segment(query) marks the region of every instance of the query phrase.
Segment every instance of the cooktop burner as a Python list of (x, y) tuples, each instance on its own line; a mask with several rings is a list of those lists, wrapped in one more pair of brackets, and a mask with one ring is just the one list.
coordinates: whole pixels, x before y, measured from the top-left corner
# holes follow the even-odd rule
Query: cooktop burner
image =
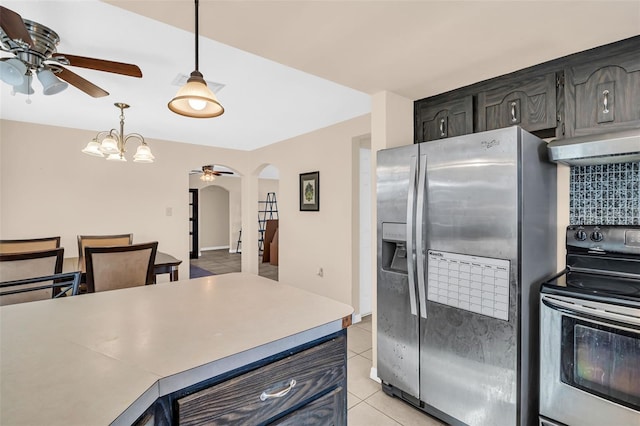
[(548, 281), (544, 284), (569, 290), (576, 289), (579, 293), (605, 296), (609, 296), (622, 297), (640, 301), (640, 280), (635, 279), (588, 273), (572, 272), (568, 271), (554, 279)]
[(573, 295), (601, 299), (620, 299), (640, 304), (640, 226), (569, 226), (566, 233), (567, 261), (567, 269), (556, 277), (547, 281), (543, 285), (543, 292), (571, 293)]

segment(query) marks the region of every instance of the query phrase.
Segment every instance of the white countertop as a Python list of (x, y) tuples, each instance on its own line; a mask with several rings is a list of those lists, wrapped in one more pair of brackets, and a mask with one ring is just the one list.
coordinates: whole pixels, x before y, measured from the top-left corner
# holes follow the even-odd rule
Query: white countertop
[(352, 315), (352, 307), (327, 298), (251, 274), (235, 273), (176, 282), (0, 307), (0, 423), (4, 426), (21, 424), (36, 425), (103, 425), (113, 423), (129, 424), (160, 396), (342, 329), (342, 318)]

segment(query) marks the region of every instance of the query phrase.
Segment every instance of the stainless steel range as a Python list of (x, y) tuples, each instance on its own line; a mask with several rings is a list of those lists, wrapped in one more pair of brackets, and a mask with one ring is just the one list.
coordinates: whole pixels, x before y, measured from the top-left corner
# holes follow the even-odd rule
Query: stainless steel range
[(567, 271), (542, 285), (540, 311), (540, 425), (599, 426), (619, 426), (640, 425), (640, 226), (569, 226), (566, 233)]

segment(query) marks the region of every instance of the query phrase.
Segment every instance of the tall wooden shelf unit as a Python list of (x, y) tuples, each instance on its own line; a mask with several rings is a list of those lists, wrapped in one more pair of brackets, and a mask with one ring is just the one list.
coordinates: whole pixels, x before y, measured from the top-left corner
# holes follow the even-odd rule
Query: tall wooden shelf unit
[(278, 212), (276, 196), (275, 192), (269, 192), (267, 195), (266, 200), (259, 201), (258, 221), (259, 229), (259, 235), (258, 246), (260, 255), (264, 249), (264, 239), (266, 228), (266, 224), (267, 220), (278, 219)]

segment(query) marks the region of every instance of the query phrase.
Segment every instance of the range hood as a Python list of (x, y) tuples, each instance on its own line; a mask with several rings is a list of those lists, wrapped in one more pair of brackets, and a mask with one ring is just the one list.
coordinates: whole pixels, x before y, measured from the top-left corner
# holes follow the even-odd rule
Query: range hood
[(575, 166), (631, 162), (640, 161), (640, 128), (622, 131), (557, 140), (548, 143), (547, 147), (550, 161)]

